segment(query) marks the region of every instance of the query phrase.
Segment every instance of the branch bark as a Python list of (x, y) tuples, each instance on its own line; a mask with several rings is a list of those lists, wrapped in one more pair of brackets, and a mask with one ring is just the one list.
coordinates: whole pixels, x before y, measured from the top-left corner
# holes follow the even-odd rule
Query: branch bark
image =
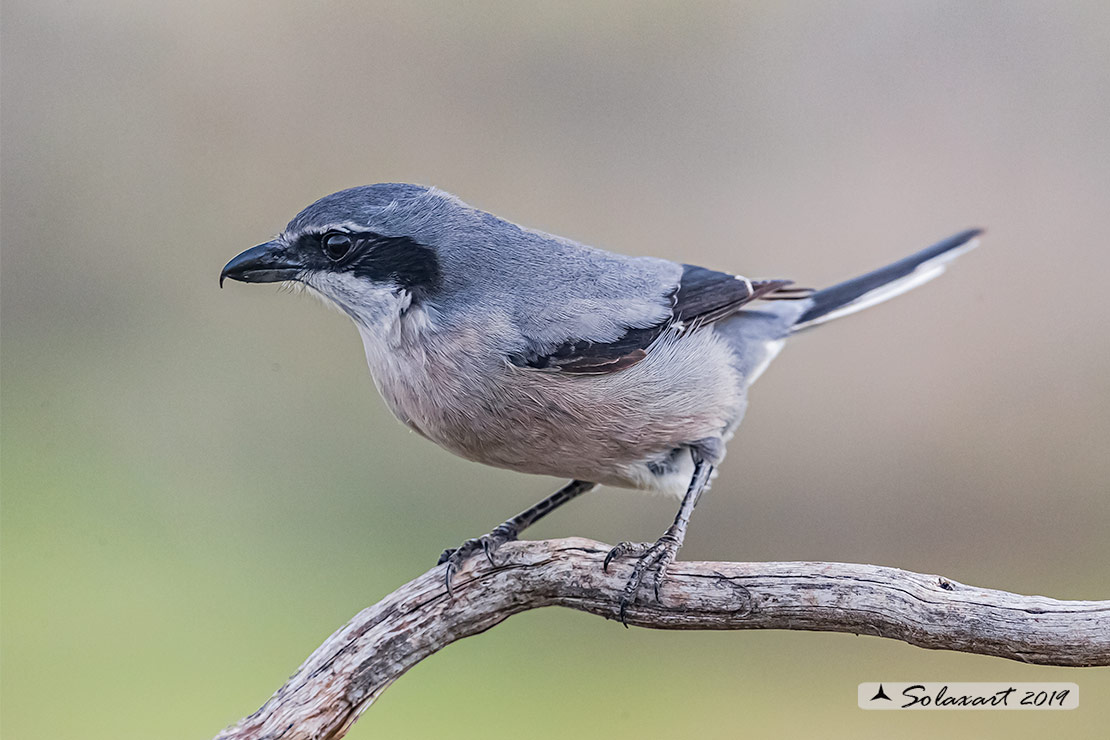
[[(764, 563), (678, 562), (672, 565), (657, 602), (647, 586), (627, 612), (627, 624), (660, 629), (778, 629), (847, 632), (896, 639), (925, 648), (953, 650), (1056, 666), (1110, 666), (1110, 601), (1064, 601), (967, 586), (947, 578), (870, 565), (806, 562)], [(448, 598), (443, 585), (443, 566), (435, 567), (363, 611), (325, 641), (261, 709), (218, 735), (217, 740), (247, 739), (318, 740), (341, 738), (367, 707), (406, 670), (452, 642), (489, 629), (513, 614), (543, 606), (564, 606), (616, 620), (618, 598), (631, 565), (615, 563), (607, 574), (601, 567), (608, 545), (580, 538), (510, 543), (498, 550), (496, 568), (481, 557), (472, 557), (453, 580), (454, 600)]]

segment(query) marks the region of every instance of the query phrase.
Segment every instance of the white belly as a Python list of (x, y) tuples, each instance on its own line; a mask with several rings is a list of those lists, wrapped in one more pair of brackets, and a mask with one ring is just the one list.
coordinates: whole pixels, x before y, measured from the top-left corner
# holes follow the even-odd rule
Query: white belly
[(473, 347), (481, 345), (457, 336), (454, 346), (377, 355), (367, 352), (373, 376), (389, 407), (403, 421), (428, 438), (460, 456), (483, 463), (522, 472), (586, 480), (614, 486), (659, 490), (682, 495), (694, 468), (689, 456), (674, 451), (696, 441), (710, 439), (728, 440), (744, 409), (743, 387), (729, 350), (712, 330), (705, 330), (659, 343), (642, 362), (615, 373), (598, 375), (575, 375), (515, 367), (499, 359), (473, 355)]

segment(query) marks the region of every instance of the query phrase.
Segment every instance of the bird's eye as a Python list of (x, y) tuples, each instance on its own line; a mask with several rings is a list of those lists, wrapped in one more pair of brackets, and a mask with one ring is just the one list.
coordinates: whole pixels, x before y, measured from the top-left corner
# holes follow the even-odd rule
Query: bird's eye
[(338, 261), (347, 255), (352, 247), (353, 243), (350, 235), (343, 233), (333, 232), (324, 235), (321, 241), (322, 250), (329, 259), (333, 261)]

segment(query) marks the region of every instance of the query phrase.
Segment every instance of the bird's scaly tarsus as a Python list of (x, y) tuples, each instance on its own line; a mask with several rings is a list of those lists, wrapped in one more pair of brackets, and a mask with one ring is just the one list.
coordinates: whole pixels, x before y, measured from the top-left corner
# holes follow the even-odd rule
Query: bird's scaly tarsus
[(637, 556), (637, 560), (619, 600), (619, 620), (627, 627), (626, 615), (628, 606), (632, 604), (648, 570), (655, 566), (653, 585), (655, 597), (659, 602), (659, 588), (665, 578), (668, 567), (673, 563), (683, 543), (690, 516), (700, 496), (708, 486), (714, 466), (703, 460), (695, 459), (695, 469), (688, 488), (674, 522), (655, 543), (640, 543), (620, 542), (607, 554), (602, 567), (607, 571), (612, 560), (630, 556)]
[(489, 533), (480, 537), (467, 540), (458, 547), (446, 549), (439, 557), (438, 564), (446, 564), (445, 577), (445, 584), (448, 594), (452, 596), (452, 579), (466, 559), (479, 550), (485, 554), (491, 566), (496, 566), (493, 556), (502, 544), (516, 540), (521, 532), (555, 509), (576, 497), (596, 487), (595, 483), (578, 480), (573, 480), (565, 486), (533, 506), (496, 527)]

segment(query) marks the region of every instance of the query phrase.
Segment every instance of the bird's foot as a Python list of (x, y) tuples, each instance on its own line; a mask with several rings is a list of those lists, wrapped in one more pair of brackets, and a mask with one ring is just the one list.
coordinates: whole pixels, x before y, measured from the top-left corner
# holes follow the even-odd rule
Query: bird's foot
[(637, 593), (648, 570), (655, 566), (653, 581), (655, 599), (659, 601), (659, 587), (665, 577), (669, 565), (675, 561), (681, 543), (676, 535), (669, 530), (654, 543), (638, 543), (620, 542), (607, 554), (603, 563), (603, 570), (607, 570), (612, 560), (632, 555), (638, 557), (633, 570), (622, 592), (619, 603), (619, 618), (627, 628), (626, 617), (627, 607), (633, 602)]
[(445, 579), (445, 585), (449, 595), (453, 596), (451, 585), (453, 576), (470, 556), (479, 550), (483, 552), (491, 565), (496, 565), (493, 556), (502, 544), (517, 540), (519, 533), (516, 528), (505, 523), (493, 529), (490, 533), (464, 541), (458, 548), (446, 548), (440, 556), (437, 564), (446, 564)]

